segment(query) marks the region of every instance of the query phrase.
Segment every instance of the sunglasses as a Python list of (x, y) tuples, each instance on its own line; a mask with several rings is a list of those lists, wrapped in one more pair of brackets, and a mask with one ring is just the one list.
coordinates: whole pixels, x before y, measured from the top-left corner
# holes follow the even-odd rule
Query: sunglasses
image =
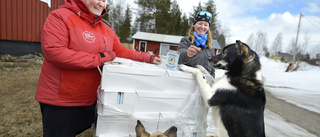
[(205, 15), (209, 17), (212, 18), (212, 14), (208, 12), (204, 11), (201, 11), (197, 14), (202, 16)]

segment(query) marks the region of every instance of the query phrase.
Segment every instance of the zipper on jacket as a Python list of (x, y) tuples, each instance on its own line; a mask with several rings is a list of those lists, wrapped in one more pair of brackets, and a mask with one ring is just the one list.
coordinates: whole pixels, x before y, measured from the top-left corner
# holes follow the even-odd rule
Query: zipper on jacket
[(96, 23), (97, 21), (98, 23), (98, 16), (96, 16), (94, 22), (93, 29), (95, 27)]

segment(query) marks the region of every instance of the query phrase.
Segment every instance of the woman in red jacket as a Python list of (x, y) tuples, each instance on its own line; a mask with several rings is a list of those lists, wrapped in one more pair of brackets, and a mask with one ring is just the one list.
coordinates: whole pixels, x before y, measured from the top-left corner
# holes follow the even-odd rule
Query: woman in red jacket
[(91, 127), (95, 117), (95, 105), (97, 97), (97, 89), (100, 83), (101, 76), (97, 68), (102, 66), (104, 62), (111, 61), (117, 56), (134, 60), (139, 61), (157, 64), (161, 64), (161, 60), (156, 56), (124, 48), (113, 30), (108, 26), (102, 22), (102, 17), (106, 11), (106, 0), (65, 0), (65, 3), (56, 10), (52, 11), (47, 18), (43, 28), (41, 44), (44, 57), (45, 58), (43, 63), (35, 98), (40, 104), (42, 114), (43, 128), (43, 136), (50, 136), (67, 137), (74, 136)]

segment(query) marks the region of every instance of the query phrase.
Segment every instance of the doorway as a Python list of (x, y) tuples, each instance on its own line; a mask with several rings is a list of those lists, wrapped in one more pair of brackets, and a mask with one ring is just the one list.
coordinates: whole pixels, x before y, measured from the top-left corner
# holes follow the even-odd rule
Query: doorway
[(142, 52), (146, 52), (146, 50), (147, 42), (145, 41), (140, 41), (139, 44), (139, 51)]
[(168, 51), (170, 50), (170, 44), (161, 43), (160, 46), (160, 51), (159, 55), (163, 55), (166, 56)]

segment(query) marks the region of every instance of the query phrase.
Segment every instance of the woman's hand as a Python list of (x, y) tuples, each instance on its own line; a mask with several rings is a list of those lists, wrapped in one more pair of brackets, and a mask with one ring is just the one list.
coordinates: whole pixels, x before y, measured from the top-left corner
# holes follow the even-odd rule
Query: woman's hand
[(194, 57), (197, 52), (201, 50), (201, 48), (199, 47), (197, 47), (193, 45), (191, 45), (187, 50), (187, 55), (189, 58)]
[(159, 65), (163, 62), (162, 61), (160, 58), (156, 57), (155, 57), (153, 61), (154, 64)]

